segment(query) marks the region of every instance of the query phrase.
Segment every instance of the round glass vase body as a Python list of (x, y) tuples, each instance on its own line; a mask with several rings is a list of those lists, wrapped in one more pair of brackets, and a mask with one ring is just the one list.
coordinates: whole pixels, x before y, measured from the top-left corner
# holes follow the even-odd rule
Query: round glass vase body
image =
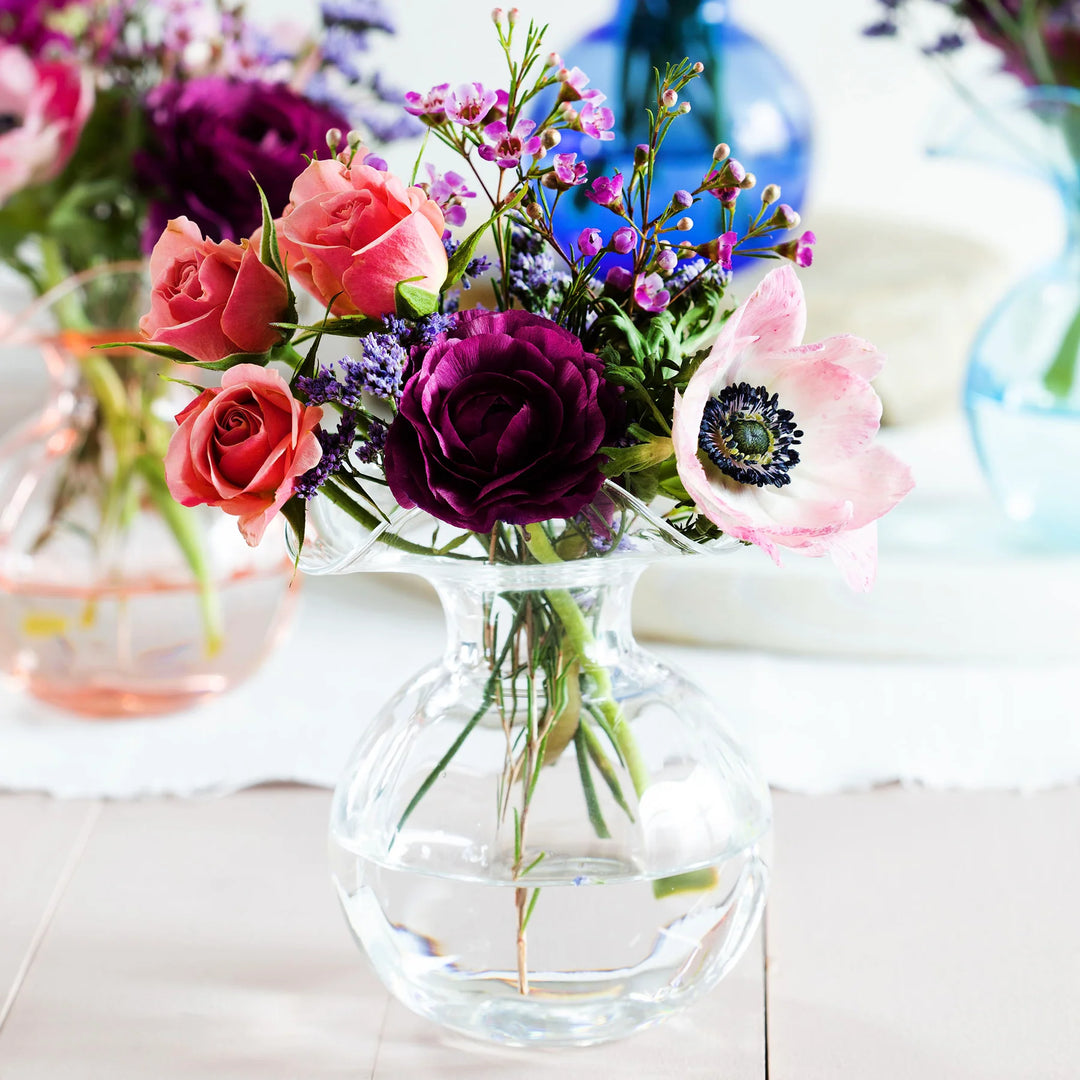
[[(811, 163), (812, 128), (808, 95), (774, 52), (731, 21), (726, 0), (619, 0), (611, 18), (564, 51), (565, 63), (578, 67), (589, 77), (588, 89), (602, 90), (615, 117), (614, 138), (603, 143), (576, 132), (563, 132), (556, 153), (573, 152), (589, 164), (590, 179), (619, 169), (627, 181), (633, 171), (634, 147), (649, 140), (647, 109), (656, 109), (653, 70), (686, 58), (704, 63), (706, 70), (683, 91), (692, 111), (673, 124), (656, 161), (652, 215), (658, 212), (676, 189), (694, 192), (710, 169), (713, 147), (722, 141), (731, 145), (733, 156), (759, 179), (759, 186), (740, 195), (734, 220), (740, 233), (760, 208), (760, 189), (767, 183), (780, 184), (783, 201), (799, 209), (804, 205)], [(587, 184), (563, 193), (555, 219), (559, 242), (567, 252), (585, 227), (599, 227), (606, 235), (617, 225), (615, 218), (586, 198)], [(678, 237), (702, 244), (723, 232), (719, 201), (706, 194), (688, 213), (695, 226)], [(551, 97), (543, 96), (534, 119), (551, 106)], [(608, 255), (607, 262), (629, 264), (629, 257)]]
[(1080, 548), (1080, 476), (1075, 463), (1080, 457), (1080, 147), (1080, 91), (1045, 86), (1026, 91), (1020, 99), (977, 116), (949, 142), (950, 152), (992, 159), (997, 167), (1004, 155), (1049, 182), (1061, 196), (1065, 219), (1064, 250), (1055, 260), (1028, 275), (999, 302), (983, 324), (972, 348), (964, 391), (964, 404), (980, 462), (994, 495), (1009, 519), (1018, 524), (1029, 542), (1048, 547)]
[[(362, 555), (335, 553), (322, 517), (318, 541), (302, 560), (307, 570), (395, 569), (421, 573), (436, 586), (447, 618), (447, 652), (394, 695), (368, 725), (335, 791), (329, 831), (333, 880), (348, 923), (382, 980), (402, 1002), (418, 1013), (465, 1035), (512, 1045), (582, 1045), (618, 1038), (665, 1019), (712, 988), (738, 960), (756, 929), (765, 900), (771, 815), (769, 793), (711, 700), (683, 676), (637, 646), (630, 629), (631, 594), (638, 575), (667, 539), (662, 523), (638, 550), (585, 554), (566, 544), (565, 522), (513, 531), (555, 558), (548, 564), (490, 565), (479, 559), (420, 558), (369, 541)], [(381, 531), (385, 542), (409, 535), (432, 537), (428, 519), (413, 510)]]
[(49, 371), (50, 391), (43, 411), (0, 441), (0, 667), (31, 695), (77, 714), (93, 717), (135, 716), (174, 711), (230, 689), (254, 672), (284, 630), (295, 604), (292, 566), (280, 540), (251, 550), (239, 535), (234, 520), (208, 507), (189, 509), (174, 504), (165, 487), (162, 460), (176, 413), (192, 397), (189, 390), (163, 380), (167, 365), (135, 350), (100, 350), (96, 345), (137, 338), (137, 315), (148, 307), (145, 273), (139, 264), (122, 264), (75, 277), (31, 308), (8, 329), (2, 351), (37, 350)]

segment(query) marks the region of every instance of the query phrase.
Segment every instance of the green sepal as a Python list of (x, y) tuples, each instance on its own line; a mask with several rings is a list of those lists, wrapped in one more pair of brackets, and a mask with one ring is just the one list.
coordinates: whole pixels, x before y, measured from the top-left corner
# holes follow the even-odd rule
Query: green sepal
[(431, 315), (438, 311), (439, 305), (439, 296), (410, 283), (423, 278), (415, 278), (398, 283), (395, 289), (396, 307), (396, 313), (400, 318), (419, 319)]
[(275, 270), (280, 276), (286, 287), (288, 300), (287, 319), (291, 321), (296, 319), (296, 299), (285, 263), (282, 259), (276, 233), (276, 226), (265, 193), (252, 173), (251, 175), (259, 194), (262, 213), (262, 230), (260, 250), (260, 261)]
[(602, 447), (601, 452), (607, 455), (608, 459), (602, 467), (605, 475), (615, 477), (630, 473), (641, 472), (661, 464), (671, 458), (674, 453), (672, 440), (664, 436), (650, 436), (648, 440), (629, 447)]

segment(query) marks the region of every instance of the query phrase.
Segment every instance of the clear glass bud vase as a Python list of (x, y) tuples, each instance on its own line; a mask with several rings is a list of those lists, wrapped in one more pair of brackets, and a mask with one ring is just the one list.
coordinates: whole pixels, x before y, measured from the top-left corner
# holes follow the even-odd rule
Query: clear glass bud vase
[(939, 150), (987, 161), (1000, 170), (1003, 159), (1015, 169), (1044, 179), (1061, 197), (1065, 227), (1061, 254), (1019, 281), (988, 315), (972, 347), (963, 398), (977, 452), (989, 485), (1006, 516), (1019, 526), (1029, 542), (1048, 547), (1080, 548), (1080, 473), (1075, 466), (1080, 454), (1080, 90), (1039, 86), (992, 108), (978, 109), (944, 134)]
[(73, 713), (93, 717), (138, 716), (177, 710), (229, 689), (255, 671), (282, 632), (296, 603), (293, 567), (280, 540), (251, 550), (239, 535), (234, 520), (211, 508), (180, 508), (167, 492), (162, 464), (175, 413), (192, 397), (190, 391), (164, 380), (162, 363), (131, 349), (101, 350), (98, 345), (137, 338), (137, 316), (148, 307), (145, 270), (138, 263), (103, 267), (69, 280), (9, 325), (0, 352), (34, 349), (45, 363), (51, 386), (43, 411), (0, 440), (0, 668), (33, 696)]
[[(761, 916), (768, 878), (769, 794), (711, 700), (691, 682), (637, 646), (630, 629), (631, 591), (649, 558), (661, 556), (670, 532), (639, 506), (623, 505), (619, 547), (602, 551), (563, 522), (512, 528), (490, 542), (521, 562), (494, 565), (457, 547), (458, 559), (416, 555), (431, 520), (410, 511), (350, 553), (324, 517), (303, 561), (308, 570), (405, 569), (424, 574), (437, 588), (447, 619), (447, 652), (395, 695), (368, 724), (335, 793), (329, 834), (333, 877), (348, 923), (385, 984), (411, 1009), (455, 1031), (510, 1045), (583, 1045), (618, 1038), (664, 1019), (713, 987), (741, 956)], [(603, 516), (610, 523), (618, 489), (608, 489)]]

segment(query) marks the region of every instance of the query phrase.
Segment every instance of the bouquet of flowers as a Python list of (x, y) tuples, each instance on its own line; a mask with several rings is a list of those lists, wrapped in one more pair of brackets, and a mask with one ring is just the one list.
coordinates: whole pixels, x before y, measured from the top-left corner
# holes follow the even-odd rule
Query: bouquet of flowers
[[(78, 381), (90, 404), (68, 458), (71, 467), (57, 485), (32, 551), (39, 551), (53, 536), (79, 529), (103, 549), (131, 520), (143, 501), (157, 505), (206, 591), (210, 619), (208, 571), (194, 524), (168, 498), (160, 462), (168, 435), (159, 404), (163, 389), (159, 369), (128, 352), (93, 353), (90, 345), (132, 335), (146, 299), (140, 264), (167, 221), (182, 215), (227, 242), (219, 250), (220, 271), (227, 275), (252, 264), (239, 240), (252, 234), (261, 221), (255, 179), (276, 213), (285, 207), (298, 161), (324, 144), (326, 130), (359, 124), (381, 140), (415, 132), (416, 121), (387, 121), (384, 97), (393, 93), (357, 64), (367, 34), (394, 29), (377, 2), (326, 0), (322, 41), (277, 41), (226, 0), (8, 0), (0, 6), (0, 261), (21, 275), (39, 298), (32, 312), (50, 308), (62, 335), (63, 352), (78, 361)], [(259, 350), (277, 337), (274, 331), (232, 321), (233, 347)]]
[[(872, 345), (847, 335), (804, 345), (805, 304), (794, 266), (809, 266), (815, 239), (774, 185), (764, 185), (745, 232), (730, 227), (734, 209), (757, 185), (725, 145), (705, 149), (696, 189), (657, 192), (652, 173), (668, 132), (689, 112), (683, 93), (703, 67), (684, 59), (655, 73), (647, 140), (638, 146), (631, 173), (590, 176), (588, 162), (558, 150), (561, 130), (573, 129), (603, 141), (614, 119), (586, 74), (543, 49), (543, 31), (497, 9), (493, 21), (509, 70), (505, 87), (442, 84), (406, 94), (405, 108), (461, 160), (456, 172), (417, 167), (409, 183), (391, 174), (354, 133), (329, 132), (329, 157), (312, 159), (294, 180), (285, 211), (275, 219), (264, 199), (262, 227), (244, 248), (205, 236), (188, 217), (170, 221), (151, 254), (153, 293), (141, 347), (170, 360), (222, 371), (219, 385), (200, 390), (181, 414), (166, 457), (167, 482), (177, 501), (221, 507), (254, 545), (280, 512), (302, 543), (322, 544), (332, 519), (352, 520), (389, 548), (456, 568), (504, 566), (523, 570), (620, 559), (644, 525), (694, 550), (724, 537), (759, 547), (779, 563), (782, 553), (832, 557), (854, 588), (870, 586), (876, 562), (876, 523), (912, 486), (907, 468), (874, 441), (881, 405), (870, 383), (882, 360)], [(497, 816), (514, 833), (508, 873), (516, 885), (519, 990), (528, 993), (525, 931), (539, 892), (527, 883), (540, 858), (525, 835), (541, 774), (573, 742), (591, 822), (599, 838), (611, 835), (592, 777), (599, 775), (628, 819), (650, 780), (597, 644), (597, 611), (587, 589), (519, 587), (485, 608), (480, 705), (401, 811), (398, 828), (420, 809), (472, 731), (488, 717), (507, 734), (505, 765), (498, 785)], [(735, 254), (783, 261), (739, 308), (726, 299)], [(565, 248), (554, 229), (562, 197), (584, 186), (597, 220)], [(703, 244), (684, 241), (696, 203), (718, 201), (729, 227)], [(494, 305), (462, 311), (457, 289), (487, 275)], [(297, 320), (293, 281), (320, 303), (324, 317), (306, 324)], [(484, 223), (465, 234), (466, 206), (482, 203)], [(664, 888), (708, 887), (701, 873)], [(527, 117), (539, 100), (549, 102), (539, 122)]]

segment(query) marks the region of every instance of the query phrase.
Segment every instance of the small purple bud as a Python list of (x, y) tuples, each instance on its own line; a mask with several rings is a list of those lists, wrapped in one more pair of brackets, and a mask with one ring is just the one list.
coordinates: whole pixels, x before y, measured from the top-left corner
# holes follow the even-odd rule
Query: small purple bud
[(615, 266), (609, 269), (605, 279), (605, 286), (616, 291), (628, 291), (634, 283), (634, 276), (630, 271), (622, 267)]
[(614, 250), (621, 254), (626, 254), (635, 249), (637, 239), (635, 231), (631, 226), (623, 226), (616, 230), (611, 239), (611, 244)]
[(672, 196), (672, 202), (674, 205), (684, 209), (691, 207), (693, 203), (692, 195), (686, 189), (677, 189)]
[(587, 227), (581, 231), (577, 241), (579, 250), (587, 257), (591, 257), (597, 254), (602, 248), (604, 243), (602, 235), (598, 229)]
[(657, 256), (657, 263), (661, 271), (665, 273), (670, 273), (675, 269), (678, 260), (675, 252), (669, 248), (664, 248)]

